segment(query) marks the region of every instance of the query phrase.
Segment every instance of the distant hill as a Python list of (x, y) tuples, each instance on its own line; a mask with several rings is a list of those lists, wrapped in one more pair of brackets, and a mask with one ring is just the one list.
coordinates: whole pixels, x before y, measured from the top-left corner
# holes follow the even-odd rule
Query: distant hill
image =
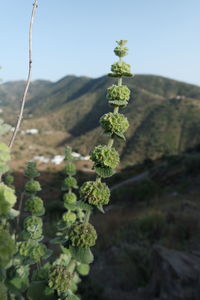
[[(130, 79), (124, 80), (131, 90), (132, 94), (129, 105), (123, 111), (128, 118), (130, 123), (130, 127), (127, 133), (127, 144), (117, 140), (117, 146), (121, 153), (123, 165), (130, 165), (148, 158), (155, 159), (163, 155), (177, 154), (189, 147), (194, 146), (200, 142), (200, 87), (159, 76), (147, 75), (137, 75)], [(66, 138), (62, 139), (58, 142), (57, 147), (62, 146), (66, 143), (70, 144), (76, 149), (85, 154), (89, 152), (95, 144), (104, 140), (104, 138), (98, 136), (101, 132), (98, 121), (101, 115), (113, 109), (108, 106), (106, 98), (106, 88), (116, 81), (106, 76), (95, 79), (85, 77), (67, 76), (54, 83), (43, 81), (35, 81), (32, 86), (26, 108), (27, 118), (24, 126), (29, 127), (35, 125), (36, 128), (48, 128), (49, 130), (66, 132)], [(4, 105), (14, 105), (16, 96), (12, 95), (16, 92), (18, 96), (21, 90), (22, 82), (14, 83), (0, 84), (0, 99)], [(6, 96), (4, 100), (3, 96), (3, 91)]]

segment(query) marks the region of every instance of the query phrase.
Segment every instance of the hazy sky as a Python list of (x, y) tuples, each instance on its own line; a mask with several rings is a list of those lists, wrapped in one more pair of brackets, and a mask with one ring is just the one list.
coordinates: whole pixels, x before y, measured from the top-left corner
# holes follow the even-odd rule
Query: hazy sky
[[(94, 77), (102, 76), (108, 72), (111, 64), (116, 60), (113, 51), (116, 40), (125, 39), (129, 41), (128, 46), (130, 50), (126, 61), (132, 65), (132, 72), (137, 73), (156, 74), (200, 85), (200, 0), (66, 0), (38, 0), (39, 4), (37, 11), (33, 34), (33, 79), (49, 79), (55, 81), (68, 74), (83, 75)], [(27, 71), (28, 43), (28, 29), (33, 0), (2, 0), (0, 8), (0, 23), (1, 33), (0, 62), (1, 67), (0, 76), (5, 81), (12, 80), (25, 79)]]

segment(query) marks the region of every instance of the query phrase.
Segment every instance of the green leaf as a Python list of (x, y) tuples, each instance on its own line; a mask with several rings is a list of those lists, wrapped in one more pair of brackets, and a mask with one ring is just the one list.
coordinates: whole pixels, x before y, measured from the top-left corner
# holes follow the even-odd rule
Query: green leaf
[(89, 264), (93, 262), (94, 258), (94, 257), (90, 249), (91, 248), (80, 248), (70, 247), (70, 250), (72, 255), (75, 259), (81, 263), (85, 264)]
[(81, 264), (77, 266), (77, 270), (79, 274), (83, 276), (87, 276), (88, 275), (90, 270), (90, 266), (87, 264)]
[(88, 211), (92, 210), (92, 206), (82, 201), (77, 201), (77, 207), (83, 210)]
[(54, 291), (50, 289), (46, 286), (45, 281), (35, 281), (34, 283), (33, 281), (28, 289), (27, 295), (29, 300), (57, 300), (57, 298), (54, 294)]
[(94, 168), (96, 172), (99, 176), (104, 178), (111, 177), (113, 174), (113, 169), (109, 167), (102, 167), (104, 168), (100, 167), (95, 167), (94, 165)]
[(105, 212), (102, 205), (98, 205), (100, 206), (97, 206), (98, 210), (104, 214)]

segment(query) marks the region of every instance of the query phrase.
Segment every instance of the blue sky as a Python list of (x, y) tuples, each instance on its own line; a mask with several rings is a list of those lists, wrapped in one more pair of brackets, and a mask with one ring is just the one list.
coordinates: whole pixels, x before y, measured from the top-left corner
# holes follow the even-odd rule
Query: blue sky
[[(111, 64), (116, 60), (113, 51), (117, 39), (128, 39), (129, 54), (125, 60), (132, 65), (132, 71), (137, 74), (156, 74), (200, 85), (200, 0), (194, 0), (91, 0), (38, 0), (39, 4), (34, 25), (33, 38), (33, 79), (47, 79), (55, 81), (68, 74), (83, 75), (94, 77), (102, 76), (108, 72)], [(33, 0), (7, 0), (1, 2), (0, 17), (1, 39), (0, 62), (1, 68), (0, 75), (3, 81), (25, 79), (27, 73), (28, 43), (28, 29)]]

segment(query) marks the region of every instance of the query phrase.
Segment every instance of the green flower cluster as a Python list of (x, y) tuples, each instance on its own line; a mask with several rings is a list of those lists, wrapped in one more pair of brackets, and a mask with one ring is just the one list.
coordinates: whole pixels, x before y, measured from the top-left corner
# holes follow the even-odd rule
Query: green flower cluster
[(69, 224), (73, 224), (76, 220), (76, 214), (70, 211), (68, 211), (64, 213), (63, 216), (62, 215), (64, 221)]
[(76, 224), (72, 225), (72, 226), (69, 233), (69, 240), (71, 244), (73, 247), (88, 248), (95, 245), (95, 243), (97, 238), (97, 234), (95, 228), (90, 224), (85, 224), (79, 223), (81, 224)]
[(128, 48), (124, 46), (127, 42), (126, 40), (122, 40), (120, 41), (116, 41), (118, 45), (114, 50), (115, 55), (121, 58), (122, 57), (126, 56), (128, 53)]
[(68, 162), (65, 167), (65, 173), (70, 176), (72, 176), (76, 174), (76, 168), (75, 164)]
[(73, 274), (68, 271), (68, 268), (62, 265), (57, 265), (52, 267), (49, 272), (49, 278), (48, 283), (49, 287), (55, 290), (60, 293), (60, 292), (64, 292), (69, 289), (72, 283), (73, 279)]
[(1, 182), (0, 185), (0, 215), (5, 215), (9, 213), (9, 212), (16, 202), (16, 197), (14, 192), (12, 188), (8, 187), (8, 186)]
[(29, 212), (33, 215), (37, 216), (41, 216), (44, 215), (45, 211), (44, 204), (43, 205), (43, 200), (40, 198), (36, 196), (34, 196), (26, 200), (25, 206), (25, 210)]
[(83, 184), (80, 189), (80, 196), (82, 200), (90, 204), (95, 206), (104, 205), (108, 204), (110, 197), (110, 191), (107, 185), (106, 184), (99, 181), (88, 181)]
[(30, 239), (26, 241), (20, 243), (19, 250), (20, 255), (25, 256), (23, 257), (28, 257), (32, 259), (36, 262), (40, 261), (41, 258), (46, 254), (47, 250), (46, 246), (43, 244), (36, 242), (38, 241), (30, 240)]
[(111, 69), (112, 73), (107, 74), (111, 77), (121, 77), (123, 76), (130, 77), (132, 76), (131, 69), (130, 65), (122, 61), (118, 61), (120, 62), (117, 62), (111, 65)]
[(13, 240), (9, 232), (5, 230), (0, 230), (0, 267), (2, 267), (6, 266), (12, 257), (16, 250), (14, 241)]
[(119, 164), (120, 158), (119, 160), (119, 155), (115, 148), (104, 145), (99, 145), (95, 147), (91, 154), (91, 159), (94, 163), (94, 166), (93, 166), (97, 174), (101, 176), (102, 177), (108, 177), (112, 175), (112, 169), (117, 168), (115, 167)]
[(74, 192), (69, 192), (67, 193), (66, 193), (63, 195), (64, 205), (67, 204), (65, 205), (75, 203), (77, 201), (77, 197), (76, 194), (72, 193)]
[(34, 178), (39, 176), (40, 174), (36, 168), (36, 163), (33, 161), (31, 161), (27, 163), (26, 169), (24, 175), (29, 178)]
[(124, 139), (124, 137), (123, 133), (128, 129), (129, 125), (128, 119), (122, 114), (118, 113), (113, 113), (111, 112), (104, 115), (100, 118), (100, 123), (102, 127), (104, 130), (105, 134), (108, 134), (112, 136), (114, 134), (118, 136), (119, 137)]
[(127, 105), (130, 98), (130, 89), (125, 85), (116, 86), (118, 85), (113, 85), (107, 89), (107, 99), (109, 100), (109, 104), (116, 106), (119, 106), (124, 107)]
[(26, 218), (25, 218), (23, 226), (24, 228), (24, 236), (25, 236), (34, 240), (37, 239), (41, 238), (42, 234), (42, 225), (43, 227), (42, 219), (36, 216), (30, 216)]
[(25, 190), (27, 193), (34, 194), (41, 190), (41, 187), (39, 182), (34, 180), (31, 180), (27, 182), (25, 186)]
[(64, 179), (63, 188), (63, 190), (67, 190), (73, 188), (77, 188), (77, 182), (75, 178), (70, 176), (68, 176), (68, 177)]

